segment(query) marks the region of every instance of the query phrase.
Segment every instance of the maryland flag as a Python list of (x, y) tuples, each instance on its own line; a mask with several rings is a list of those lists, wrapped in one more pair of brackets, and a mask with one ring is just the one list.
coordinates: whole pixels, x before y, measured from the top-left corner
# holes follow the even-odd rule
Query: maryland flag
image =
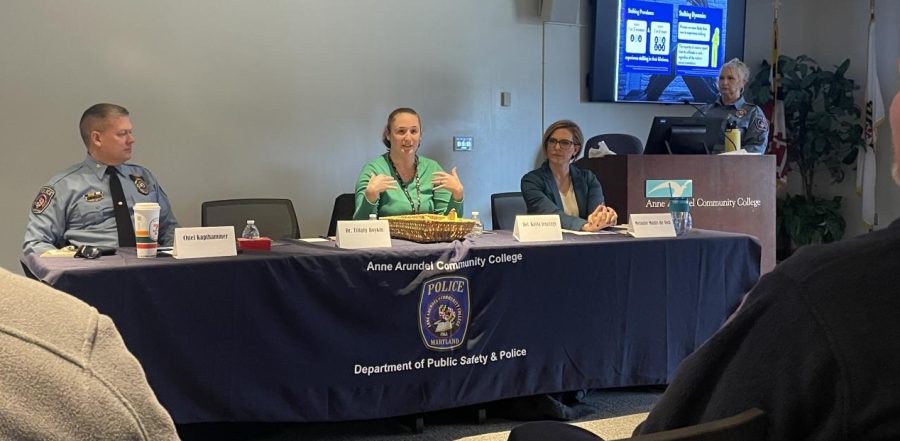
[(774, 5), (773, 36), (773, 48), (771, 61), (770, 80), (772, 100), (763, 106), (764, 113), (769, 117), (769, 140), (767, 153), (776, 156), (776, 178), (783, 185), (786, 181), (786, 176), (789, 169), (787, 165), (787, 150), (785, 116), (783, 103), (778, 96), (779, 80), (778, 69), (778, 18), (779, 2), (775, 1)]
[(768, 148), (768, 153), (776, 156), (776, 178), (783, 183), (786, 182), (786, 176), (789, 169), (787, 166), (787, 148), (785, 119), (783, 101), (775, 98), (772, 107), (770, 122), (770, 138)]
[(865, 109), (864, 146), (860, 148), (857, 163), (857, 179), (856, 183), (857, 191), (862, 196), (862, 221), (871, 229), (876, 223), (875, 191), (876, 175), (876, 130), (885, 117), (885, 108), (876, 71), (875, 44), (875, 27), (874, 4), (871, 9), (868, 39), (868, 55), (867, 74), (865, 94)]

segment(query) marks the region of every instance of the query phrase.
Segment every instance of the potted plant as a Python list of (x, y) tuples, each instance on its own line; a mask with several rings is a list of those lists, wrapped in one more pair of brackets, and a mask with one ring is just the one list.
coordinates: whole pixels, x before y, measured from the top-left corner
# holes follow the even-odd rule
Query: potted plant
[[(803, 55), (794, 58), (783, 55), (778, 58), (778, 71), (780, 75), (779, 96), (784, 106), (788, 166), (801, 176), (803, 194), (787, 195), (777, 201), (776, 209), (777, 217), (776, 222), (777, 234), (788, 242), (788, 249), (808, 244), (833, 242), (842, 238), (846, 224), (840, 212), (841, 198), (837, 196), (830, 199), (819, 197), (815, 192), (815, 178), (818, 171), (828, 171), (832, 183), (842, 182), (845, 176), (844, 165), (854, 164), (859, 147), (863, 142), (863, 129), (859, 122), (861, 112), (854, 100), (852, 92), (858, 88), (854, 80), (844, 77), (851, 60), (845, 60), (833, 71), (824, 70), (810, 57)], [(751, 100), (757, 103), (767, 103), (771, 98), (769, 74), (771, 65), (764, 61), (759, 72), (748, 87)]]

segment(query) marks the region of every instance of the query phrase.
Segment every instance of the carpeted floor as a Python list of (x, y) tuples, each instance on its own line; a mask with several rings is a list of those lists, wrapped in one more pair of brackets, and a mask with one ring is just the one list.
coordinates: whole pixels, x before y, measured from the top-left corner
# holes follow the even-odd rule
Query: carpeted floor
[[(411, 428), (413, 420), (395, 419), (333, 423), (280, 424), (236, 423), (180, 425), (178, 430), (184, 441), (236, 441), (240, 440), (259, 441), (315, 440), (330, 441), (388, 441), (393, 440), (432, 441), (458, 440), (463, 441), (506, 441), (509, 430), (523, 422), (509, 419), (511, 407), (521, 407), (522, 403), (504, 403), (487, 404), (487, 420), (477, 424), (478, 409), (474, 408), (463, 408), (425, 414), (425, 431), (416, 435)], [(596, 433), (607, 440), (628, 438), (634, 429), (643, 419), (662, 391), (658, 388), (631, 388), (592, 391), (582, 398), (577, 410), (586, 415), (570, 422)]]

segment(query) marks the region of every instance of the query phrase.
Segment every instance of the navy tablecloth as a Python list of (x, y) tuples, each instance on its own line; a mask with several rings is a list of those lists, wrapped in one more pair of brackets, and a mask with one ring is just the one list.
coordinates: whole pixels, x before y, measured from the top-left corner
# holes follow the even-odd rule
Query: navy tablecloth
[[(329, 421), (376, 418), (411, 414), (519, 396), (578, 389), (668, 383), (680, 361), (717, 330), (759, 278), (760, 245), (747, 235), (696, 230), (674, 239), (635, 239), (617, 235), (565, 237), (563, 242), (519, 244), (505, 231), (447, 244), (420, 245), (398, 240), (391, 249), (345, 250), (326, 244), (291, 243), (274, 246), (271, 252), (244, 252), (235, 257), (181, 260), (166, 257), (137, 259), (132, 248), (96, 260), (26, 257), (23, 261), (38, 278), (89, 303), (113, 318), (129, 348), (141, 362), (158, 397), (178, 423), (222, 421)], [(438, 340), (423, 325), (435, 327), (439, 311), (452, 310), (453, 329)]]

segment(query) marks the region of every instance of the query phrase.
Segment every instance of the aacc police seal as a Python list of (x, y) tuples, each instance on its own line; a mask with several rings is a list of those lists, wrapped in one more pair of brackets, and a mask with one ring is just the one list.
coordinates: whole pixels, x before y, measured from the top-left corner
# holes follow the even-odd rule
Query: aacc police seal
[(470, 289), (468, 279), (460, 276), (442, 276), (423, 282), (419, 308), (419, 327), (424, 343), (429, 349), (438, 350), (451, 350), (463, 344), (466, 335), (469, 322), (470, 302)]

